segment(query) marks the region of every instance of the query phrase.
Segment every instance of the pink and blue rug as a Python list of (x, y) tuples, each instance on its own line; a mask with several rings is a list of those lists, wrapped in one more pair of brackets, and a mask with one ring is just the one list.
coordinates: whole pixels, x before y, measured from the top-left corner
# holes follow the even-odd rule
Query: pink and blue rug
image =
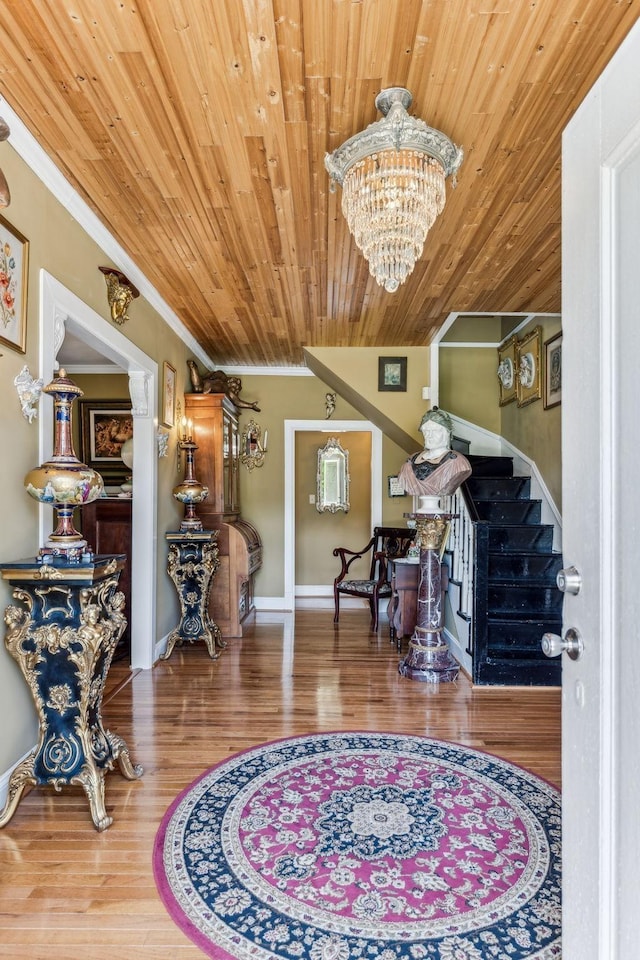
[(556, 789), (535, 776), (496, 757), (442, 741), (393, 734), (335, 733), (312, 735), (265, 744), (224, 761), (203, 775), (178, 797), (166, 814), (155, 841), (154, 866), (158, 890), (172, 918), (209, 957), (239, 960), (395, 960), (548, 960), (561, 957), (560, 796)]

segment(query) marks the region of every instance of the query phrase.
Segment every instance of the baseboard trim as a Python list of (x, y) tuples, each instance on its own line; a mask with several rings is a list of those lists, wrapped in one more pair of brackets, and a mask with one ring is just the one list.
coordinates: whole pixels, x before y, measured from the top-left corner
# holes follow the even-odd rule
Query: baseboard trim
[(0, 777), (0, 809), (4, 808), (6, 804), (8, 795), (8, 790), (10, 778), (13, 772), (17, 767), (21, 763), (35, 750), (37, 745), (34, 745), (34, 747), (30, 749), (21, 757), (17, 760), (15, 764), (6, 770)]
[(471, 678), (472, 672), (472, 662), (471, 658), (464, 648), (460, 644), (457, 638), (445, 627), (442, 632), (447, 641), (450, 651), (466, 674)]

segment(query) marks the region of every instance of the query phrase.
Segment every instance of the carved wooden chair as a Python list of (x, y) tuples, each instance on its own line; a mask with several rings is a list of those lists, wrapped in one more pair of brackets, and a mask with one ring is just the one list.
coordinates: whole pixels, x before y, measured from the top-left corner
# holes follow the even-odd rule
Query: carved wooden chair
[[(417, 531), (403, 527), (375, 527), (372, 538), (361, 551), (353, 551), (345, 547), (338, 547), (333, 550), (333, 555), (341, 559), (341, 569), (334, 581), (334, 601), (335, 607), (334, 622), (339, 622), (339, 605), (341, 596), (366, 598), (370, 606), (373, 632), (378, 628), (378, 601), (382, 598), (391, 596), (390, 572), (387, 560), (404, 557)], [(367, 579), (349, 579), (347, 575), (352, 563), (371, 553), (369, 575)]]

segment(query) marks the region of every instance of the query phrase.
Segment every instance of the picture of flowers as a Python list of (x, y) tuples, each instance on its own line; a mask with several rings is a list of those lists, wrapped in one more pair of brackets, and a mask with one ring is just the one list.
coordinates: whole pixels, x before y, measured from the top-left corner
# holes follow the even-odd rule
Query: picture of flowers
[(22, 353), (26, 351), (26, 319), (28, 268), (28, 241), (0, 215), (0, 342)]

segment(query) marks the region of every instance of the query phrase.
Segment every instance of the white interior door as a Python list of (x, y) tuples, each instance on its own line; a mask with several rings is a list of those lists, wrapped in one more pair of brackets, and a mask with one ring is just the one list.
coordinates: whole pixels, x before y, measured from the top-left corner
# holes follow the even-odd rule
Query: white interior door
[(637, 808), (640, 795), (640, 521), (640, 251), (640, 23), (636, 25), (568, 126), (563, 139), (562, 283), (563, 297), (563, 535), (565, 568), (575, 564), (583, 581), (578, 595), (565, 594), (563, 632), (576, 627), (584, 641), (584, 654), (575, 661), (563, 652), (563, 960), (635, 960), (640, 954), (640, 815)]

